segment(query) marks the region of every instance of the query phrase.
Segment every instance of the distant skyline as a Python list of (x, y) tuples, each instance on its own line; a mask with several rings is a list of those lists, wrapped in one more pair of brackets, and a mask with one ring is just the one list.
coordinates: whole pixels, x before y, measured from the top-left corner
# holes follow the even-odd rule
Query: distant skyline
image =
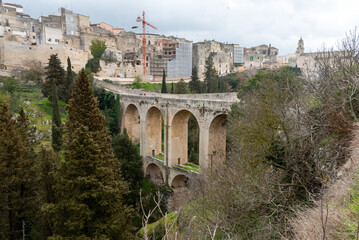
[[(24, 13), (28, 14), (33, 18), (37, 18), (51, 14), (58, 15), (58, 9), (62, 7), (90, 17), (91, 23), (105, 22), (115, 27), (121, 27), (127, 31), (142, 32), (140, 25), (135, 19), (145, 10), (147, 20), (159, 29), (157, 31), (148, 27), (147, 32), (152, 33), (183, 37), (194, 42), (213, 39), (221, 42), (236, 43), (246, 47), (250, 47), (262, 44), (270, 44), (275, 47), (279, 48), (279, 56), (295, 52), (299, 38), (304, 38), (305, 52), (316, 51), (322, 47), (324, 43), (326, 47), (336, 46), (337, 42), (344, 38), (346, 33), (354, 29), (359, 22), (359, 0), (336, 1), (332, 0), (219, 0), (183, 0), (179, 1), (169, 0), (104, 0), (100, 1), (86, 0), (59, 0), (55, 1), (41, 0), (19, 0), (15, 1), (2, 1), (4, 2), (20, 4), (24, 7)], [(130, 29), (134, 26), (138, 26), (138, 29)]]

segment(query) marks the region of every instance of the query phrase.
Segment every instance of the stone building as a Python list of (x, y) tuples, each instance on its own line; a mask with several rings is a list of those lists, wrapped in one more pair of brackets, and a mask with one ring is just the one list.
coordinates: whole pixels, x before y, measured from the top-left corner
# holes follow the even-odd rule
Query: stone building
[(115, 35), (119, 34), (125, 30), (122, 28), (115, 28), (111, 25), (103, 22), (100, 23), (96, 24), (91, 24), (92, 27), (99, 27), (104, 29), (110, 32)]
[[(66, 17), (62, 16), (51, 15), (46, 17), (43, 16), (38, 19), (32, 19), (29, 15), (25, 14), (21, 5), (7, 4), (0, 4), (0, 13), (1, 17), (0, 28), (0, 63), (1, 69), (25, 69), (28, 63), (34, 61), (39, 62), (45, 67), (51, 54), (59, 54), (59, 57), (64, 65), (68, 56), (72, 61), (72, 65), (75, 71), (79, 71), (86, 64), (88, 57), (88, 53), (83, 51), (79, 48), (72, 48), (64, 44), (67, 35), (64, 29), (66, 26)], [(71, 14), (68, 10), (65, 14)]]
[(23, 13), (23, 8), (21, 5), (13, 4), (8, 4), (8, 3), (1, 6), (0, 7), (1, 22), (0, 29), (0, 36), (12, 41), (17, 41), (26, 44), (31, 44), (36, 43), (39, 39), (39, 35), (35, 34), (39, 29), (39, 20), (31, 19), (29, 15)]
[(197, 67), (199, 76), (203, 78), (205, 71), (205, 63), (207, 58), (211, 55), (213, 59), (215, 69), (219, 75), (227, 74), (235, 71), (234, 64), (234, 59), (236, 59), (236, 65), (240, 65), (243, 58), (243, 48), (236, 44), (228, 44), (222, 43), (212, 40), (208, 41), (200, 42), (193, 44), (193, 55), (192, 59), (193, 65)]
[(315, 61), (315, 60), (323, 54), (323, 53), (319, 52), (305, 53), (304, 50), (305, 50), (304, 45), (304, 41), (301, 36), (298, 42), (297, 47), (295, 54), (288, 54), (284, 56), (279, 57), (278, 60), (279, 64), (282, 66), (299, 67), (301, 70), (303, 75), (307, 77), (314, 74), (314, 76), (317, 69)]
[(244, 69), (258, 69), (263, 68), (274, 69), (279, 67), (278, 62), (277, 64), (278, 49), (274, 47), (271, 46), (271, 44), (267, 45), (263, 44), (258, 46), (253, 47), (244, 49)]

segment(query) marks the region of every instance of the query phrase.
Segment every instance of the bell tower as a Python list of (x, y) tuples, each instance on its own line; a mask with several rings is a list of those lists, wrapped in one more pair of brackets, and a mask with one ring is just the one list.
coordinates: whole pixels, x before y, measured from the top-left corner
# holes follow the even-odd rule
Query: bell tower
[(302, 36), (298, 42), (297, 51), (296, 49), (296, 54), (301, 55), (303, 52), (304, 54), (304, 42), (302, 38)]

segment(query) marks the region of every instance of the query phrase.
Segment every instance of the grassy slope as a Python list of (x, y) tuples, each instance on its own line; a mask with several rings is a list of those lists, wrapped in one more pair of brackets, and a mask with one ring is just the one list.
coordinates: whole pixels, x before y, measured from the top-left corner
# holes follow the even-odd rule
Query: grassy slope
[[(15, 114), (17, 113), (19, 108), (23, 107), (26, 112), (28, 116), (30, 121), (30, 125), (35, 125), (41, 137), (40, 142), (41, 145), (51, 145), (51, 128), (52, 108), (52, 104), (47, 98), (43, 97), (42, 93), (40, 88), (36, 86), (32, 87), (28, 87), (21, 85), (15, 93), (15, 96), (12, 101), (11, 95), (0, 91), (0, 103), (6, 103), (9, 105), (13, 105)], [(67, 118), (65, 107), (66, 103), (60, 101), (59, 103), (61, 116), (64, 123)]]
[(176, 165), (176, 166), (186, 170), (196, 172), (198, 173), (199, 169), (199, 165), (197, 165), (193, 163), (187, 162), (189, 163), (186, 163), (182, 165)]

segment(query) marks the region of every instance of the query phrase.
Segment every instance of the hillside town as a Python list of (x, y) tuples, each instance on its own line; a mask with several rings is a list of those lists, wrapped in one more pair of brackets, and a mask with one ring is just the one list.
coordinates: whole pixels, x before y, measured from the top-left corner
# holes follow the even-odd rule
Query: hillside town
[[(342, 31), (350, 29), (354, 18), (358, 23), (359, 0), (339, 7), (337, 1), (327, 1), (324, 10), (322, 1), (311, 1), (311, 5), (296, 0), (284, 1), (269, 0), (265, 1), (240, 0), (206, 1), (118, 1), (64, 0), (60, 1), (22, 0), (12, 3), (4, 3), (0, 1), (0, 240), (31, 239), (185, 240), (210, 239), (226, 240), (243, 239), (359, 239), (359, 34), (356, 27), (339, 40)], [(336, 47), (327, 48), (325, 43), (317, 52), (310, 51), (321, 41), (327, 42), (338, 39)], [(46, 17), (41, 11), (52, 12)]]
[[(143, 49), (143, 34), (125, 30), (125, 29), (102, 22), (98, 23), (92, 23), (89, 17), (64, 8), (60, 8), (57, 15), (42, 16), (38, 19), (31, 18), (21, 4), (5, 3), (0, 2), (0, 13), (1, 17), (0, 30), (0, 67), (1, 71), (10, 73), (12, 71), (24, 70), (37, 63), (45, 66), (51, 54), (57, 53), (62, 63), (65, 63), (67, 58), (71, 59), (73, 70), (77, 72), (82, 69), (91, 57), (90, 45), (92, 40), (99, 39), (106, 42), (106, 49), (100, 62), (100, 70), (96, 75), (100, 77), (129, 78), (140, 76), (145, 80), (150, 81), (160, 80), (164, 70), (169, 80), (190, 79), (193, 65), (197, 67), (200, 78), (204, 78), (205, 68), (205, 62), (209, 55), (213, 57), (214, 66), (220, 76), (230, 73), (252, 69), (277, 69), (282, 66), (302, 67), (310, 62), (313, 54), (304, 54), (304, 40), (300, 39), (295, 53), (279, 58), (279, 49), (274, 47), (270, 43), (252, 47), (244, 47), (238, 43), (223, 43), (213, 40), (207, 40), (195, 43), (184, 38), (150, 33), (146, 33), (146, 43)], [(145, 58), (143, 54), (145, 48)]]

